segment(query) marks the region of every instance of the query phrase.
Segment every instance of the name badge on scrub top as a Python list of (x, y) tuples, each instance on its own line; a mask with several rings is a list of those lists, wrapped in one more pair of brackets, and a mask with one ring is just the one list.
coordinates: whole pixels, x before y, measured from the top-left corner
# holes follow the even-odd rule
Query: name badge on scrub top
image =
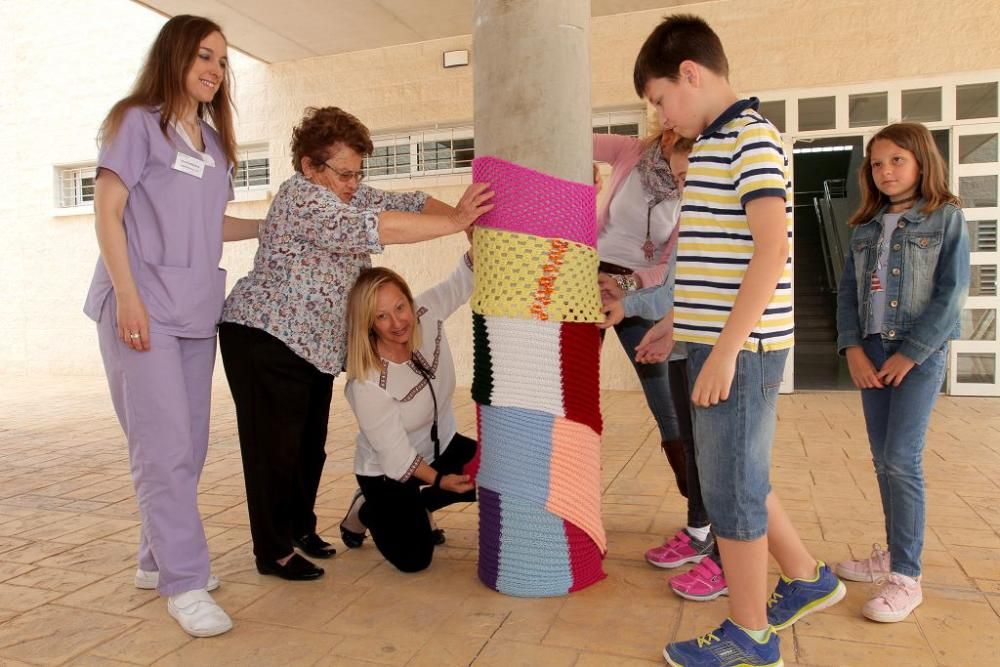
[(182, 152), (178, 151), (172, 168), (178, 171), (194, 176), (199, 179), (203, 177), (205, 166), (205, 162), (197, 158), (188, 155)]

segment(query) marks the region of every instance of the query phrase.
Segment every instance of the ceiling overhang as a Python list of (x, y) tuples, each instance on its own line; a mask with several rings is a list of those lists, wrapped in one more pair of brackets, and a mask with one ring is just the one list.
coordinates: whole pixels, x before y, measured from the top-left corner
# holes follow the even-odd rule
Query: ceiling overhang
[[(195, 14), (209, 17), (222, 25), (231, 46), (264, 62), (276, 63), (427, 41), (472, 34), (474, 0), (140, 0), (135, 1), (163, 15)], [(602, 16), (692, 4), (692, 0), (591, 0), (592, 16)]]

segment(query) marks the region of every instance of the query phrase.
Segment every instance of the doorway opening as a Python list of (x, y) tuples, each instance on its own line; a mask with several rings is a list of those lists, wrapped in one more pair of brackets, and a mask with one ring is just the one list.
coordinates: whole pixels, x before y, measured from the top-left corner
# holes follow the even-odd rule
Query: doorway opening
[(863, 159), (864, 137), (859, 135), (798, 141), (794, 144), (794, 184), (795, 344), (794, 367), (796, 389), (812, 390), (853, 389), (845, 360), (837, 354), (836, 291), (842, 273), (850, 236), (847, 220), (860, 201), (857, 173)]
[[(854, 390), (845, 359), (837, 353), (836, 306), (837, 289), (843, 270), (851, 234), (847, 221), (860, 204), (861, 196), (858, 173), (864, 159), (864, 148), (869, 136), (849, 135), (796, 141), (793, 146), (794, 158), (793, 164), (794, 200), (795, 336), (794, 373), (796, 390)], [(949, 160), (950, 130), (935, 130), (931, 132), (947, 165)]]

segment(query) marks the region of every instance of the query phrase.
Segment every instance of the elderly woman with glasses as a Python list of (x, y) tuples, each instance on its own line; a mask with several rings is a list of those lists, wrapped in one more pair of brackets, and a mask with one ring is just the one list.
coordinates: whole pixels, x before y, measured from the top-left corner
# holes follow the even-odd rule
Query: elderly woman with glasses
[(332, 557), (336, 550), (316, 533), (317, 523), (314, 507), (325, 460), (325, 447), (333, 380), (343, 370), (346, 353), (345, 311), (347, 296), (360, 273), (371, 266), (370, 254), (382, 252), (384, 245), (417, 242), (465, 231), (492, 206), (485, 203), (492, 195), (484, 184), (470, 185), (455, 208), (419, 192), (385, 192), (363, 184), (362, 159), (374, 149), (367, 129), (356, 117), (336, 107), (310, 108), (293, 132), (291, 148), (295, 173), (282, 184), (259, 231), (259, 245), (251, 271), (236, 284), (226, 301), (220, 333), (220, 345), (226, 374), (235, 404), (254, 554), (258, 572), (291, 580), (310, 580), (322, 576), (323, 570), (293, 550), (321, 559)]

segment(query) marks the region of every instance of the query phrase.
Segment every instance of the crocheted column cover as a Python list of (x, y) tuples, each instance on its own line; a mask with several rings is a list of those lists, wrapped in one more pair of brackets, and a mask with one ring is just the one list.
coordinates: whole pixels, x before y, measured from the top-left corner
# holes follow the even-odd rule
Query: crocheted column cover
[(480, 157), (473, 162), (474, 181), (490, 183), (496, 207), (479, 220), (474, 238), (475, 288), (470, 302), (473, 312), (474, 360), (473, 398), (476, 402), (480, 452), (465, 471), (477, 477), (480, 510), (479, 577), (487, 585), (505, 594), (532, 597), (560, 595), (587, 587), (603, 578), (602, 559), (607, 550), (600, 505), (600, 434), (602, 430), (599, 397), (600, 334), (593, 323), (602, 319), (597, 281), (595, 195), (592, 187), (555, 178), (494, 157)]

